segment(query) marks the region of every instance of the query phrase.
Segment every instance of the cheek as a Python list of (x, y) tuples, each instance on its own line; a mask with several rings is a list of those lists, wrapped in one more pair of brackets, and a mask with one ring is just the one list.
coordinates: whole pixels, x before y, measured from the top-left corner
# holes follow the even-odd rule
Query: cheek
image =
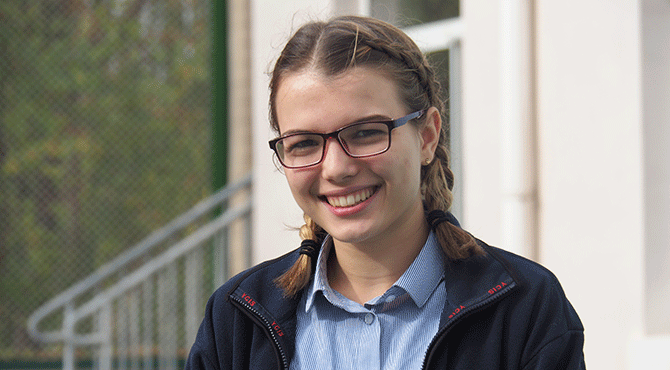
[(369, 158), (370, 170), (378, 176), (398, 186), (409, 187), (420, 178), (420, 166), (414, 154), (407, 152), (396, 152), (389, 155), (383, 155), (373, 159)]
[(397, 173), (404, 173), (405, 178), (411, 179), (415, 177), (419, 172), (421, 164), (421, 151), (418, 143), (413, 140), (408, 142), (400, 144), (398, 142), (397, 150), (390, 159), (393, 171)]
[(300, 198), (306, 196), (309, 192), (315, 180), (315, 174), (313, 174), (313, 171), (299, 170), (287, 170), (286, 174), (287, 181), (290, 189), (295, 199), (300, 203)]

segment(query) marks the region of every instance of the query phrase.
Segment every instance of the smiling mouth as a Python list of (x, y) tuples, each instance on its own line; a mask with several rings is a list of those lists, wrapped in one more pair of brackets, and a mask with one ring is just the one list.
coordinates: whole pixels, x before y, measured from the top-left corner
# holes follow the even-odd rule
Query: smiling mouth
[(372, 188), (368, 188), (349, 194), (345, 196), (339, 196), (325, 197), (327, 202), (332, 206), (337, 208), (350, 207), (361, 203), (369, 198), (376, 192), (377, 188), (376, 187)]

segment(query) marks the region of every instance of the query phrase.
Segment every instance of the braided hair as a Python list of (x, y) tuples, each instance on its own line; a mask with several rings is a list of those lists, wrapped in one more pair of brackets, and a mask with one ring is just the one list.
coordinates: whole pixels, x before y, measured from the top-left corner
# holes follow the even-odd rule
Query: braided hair
[[(445, 108), (439, 94), (440, 86), (434, 71), (419, 48), (405, 33), (388, 23), (371, 18), (352, 16), (335, 17), (327, 22), (311, 22), (298, 29), (287, 43), (275, 64), (270, 80), (270, 122), (273, 129), (279, 134), (276, 106), (277, 92), (283, 77), (306, 70), (313, 69), (327, 76), (337, 77), (357, 66), (373, 68), (383, 74), (396, 83), (400, 97), (410, 112), (436, 107), (442, 114)], [(421, 188), (426, 215), (432, 214), (431, 225), (447, 258), (454, 260), (463, 259), (483, 252), (470, 234), (449, 222), (444, 222), (446, 213), (450, 209), (453, 198), (454, 175), (449, 166), (447, 126), (440, 131), (438, 143), (433, 160), (421, 166)], [(312, 241), (303, 245), (298, 259), (292, 267), (275, 281), (284, 291), (286, 296), (293, 296), (308, 284), (316, 262), (314, 245), (321, 245), (326, 234), (323, 229), (305, 214), (305, 223), (300, 230), (301, 239)], [(421, 120), (418, 125), (425, 124), (425, 120)]]

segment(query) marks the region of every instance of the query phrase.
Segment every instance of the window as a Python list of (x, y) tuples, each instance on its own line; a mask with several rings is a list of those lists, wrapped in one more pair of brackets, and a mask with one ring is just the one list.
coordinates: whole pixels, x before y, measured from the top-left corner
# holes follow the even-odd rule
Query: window
[(445, 120), (449, 126), (451, 168), (455, 176), (454, 201), (452, 212), (458, 217), (462, 217), (462, 177), (461, 154), (461, 116), (460, 55), (461, 23), (459, 18), (460, 14), (460, 5), (459, 0), (369, 0), (369, 14), (373, 17), (387, 21), (400, 27), (409, 34), (424, 52), (435, 69), (442, 87), (442, 97), (446, 104), (446, 115)]
[(460, 5), (458, 0), (370, 0), (370, 16), (387, 21), (401, 27), (404, 27), (446, 19), (459, 17), (460, 13)]

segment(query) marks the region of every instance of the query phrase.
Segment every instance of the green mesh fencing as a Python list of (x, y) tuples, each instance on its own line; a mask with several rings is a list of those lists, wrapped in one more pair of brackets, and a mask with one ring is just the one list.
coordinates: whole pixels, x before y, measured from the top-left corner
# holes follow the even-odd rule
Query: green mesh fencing
[(0, 362), (16, 359), (34, 360), (61, 356), (57, 348), (34, 342), (26, 333), (26, 319), (38, 306), (81, 279), (210, 193), (210, 29), (209, 0), (0, 0)]

